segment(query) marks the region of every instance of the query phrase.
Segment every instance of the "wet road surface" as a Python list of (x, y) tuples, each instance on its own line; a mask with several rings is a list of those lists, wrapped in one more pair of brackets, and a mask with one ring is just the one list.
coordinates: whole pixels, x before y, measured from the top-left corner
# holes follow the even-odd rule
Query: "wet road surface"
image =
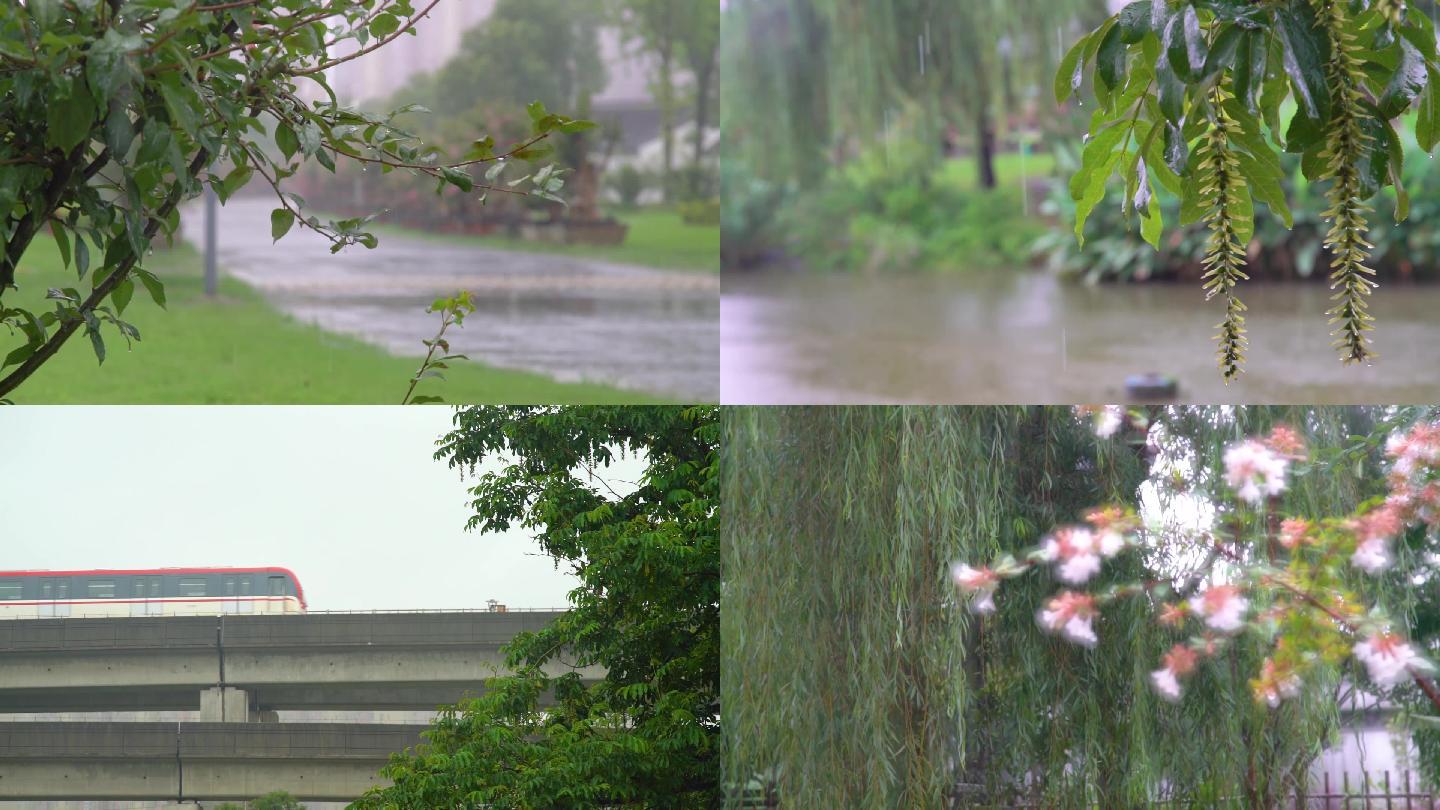
[[(453, 351), (494, 366), (537, 372), (564, 382), (600, 382), (675, 399), (712, 402), (719, 398), (719, 280), (716, 274), (662, 271), (565, 256), (511, 252), (385, 235), (375, 251), (354, 245), (333, 256), (325, 239), (298, 227), (272, 246), (269, 221), (273, 198), (233, 198), (219, 211), (219, 262), (223, 270), (258, 289), (277, 307), (303, 321), (366, 340), (400, 356), (423, 356), (422, 340), (433, 336), (440, 320), (423, 310), (435, 299), (466, 288), (476, 295), (478, 308), (461, 329), (447, 333)], [(198, 203), (185, 210), (184, 237), (198, 248), (203, 245), (204, 216)]]

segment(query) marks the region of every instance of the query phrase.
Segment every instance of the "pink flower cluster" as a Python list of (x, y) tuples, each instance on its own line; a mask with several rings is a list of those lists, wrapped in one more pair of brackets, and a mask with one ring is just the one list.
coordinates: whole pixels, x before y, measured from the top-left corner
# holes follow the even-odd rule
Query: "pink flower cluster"
[(993, 595), (999, 584), (999, 576), (987, 566), (977, 569), (963, 563), (955, 563), (951, 569), (952, 580), (962, 592), (971, 597), (970, 608), (978, 614), (988, 614), (995, 610)]
[(1098, 612), (1095, 596), (1073, 591), (1065, 591), (1048, 602), (1038, 615), (1038, 620), (1041, 628), (1049, 632), (1057, 632), (1070, 641), (1092, 648), (1098, 641), (1092, 622)]
[(1043, 541), (1038, 553), (1039, 559), (1056, 564), (1055, 572), (1059, 579), (1070, 584), (1083, 584), (1100, 571), (1102, 560), (1115, 556), (1127, 546), (1126, 534), (1135, 528), (1133, 519), (1117, 508), (1091, 510), (1085, 517), (1090, 526), (1070, 526), (1059, 528)]
[(1240, 498), (1252, 504), (1258, 504), (1266, 497), (1280, 494), (1286, 487), (1286, 476), (1289, 460), (1284, 456), (1274, 451), (1258, 440), (1249, 440), (1229, 447), (1224, 454), (1225, 476), (1227, 484), (1234, 489)]
[(1355, 534), (1357, 545), (1351, 561), (1372, 575), (1388, 569), (1393, 562), (1390, 546), (1393, 539), (1402, 533), (1406, 526), (1416, 522), (1432, 525), (1440, 524), (1440, 481), (1435, 480), (1435, 473), (1440, 466), (1440, 424), (1417, 423), (1407, 433), (1392, 435), (1387, 444), (1387, 456), (1394, 461), (1389, 477), (1390, 495), (1381, 506), (1350, 521), (1348, 526)]
[(1411, 645), (1398, 635), (1383, 632), (1371, 635), (1367, 640), (1355, 645), (1353, 652), (1358, 660), (1366, 665), (1370, 678), (1382, 687), (1394, 686), (1412, 678), (1417, 671), (1429, 671), (1432, 666), (1417, 654)]
[(1162, 659), (1162, 668), (1151, 673), (1152, 682), (1157, 692), (1167, 700), (1178, 701), (1182, 692), (1179, 679), (1188, 675), (1197, 667), (1198, 653), (1182, 644), (1176, 644)]
[(1217, 585), (1209, 587), (1206, 591), (1190, 599), (1190, 607), (1210, 628), (1225, 633), (1231, 633), (1243, 628), (1246, 613), (1249, 608), (1249, 601), (1243, 596), (1239, 587), (1232, 585)]

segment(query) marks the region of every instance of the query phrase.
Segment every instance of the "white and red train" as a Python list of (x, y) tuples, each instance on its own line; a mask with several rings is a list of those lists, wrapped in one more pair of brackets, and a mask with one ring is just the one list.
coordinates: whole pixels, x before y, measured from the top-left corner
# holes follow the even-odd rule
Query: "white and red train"
[(306, 613), (304, 590), (292, 571), (278, 567), (240, 568), (213, 567), (109, 570), (31, 571), (0, 571), (0, 619), (63, 617), (105, 617), (161, 615), (274, 614)]

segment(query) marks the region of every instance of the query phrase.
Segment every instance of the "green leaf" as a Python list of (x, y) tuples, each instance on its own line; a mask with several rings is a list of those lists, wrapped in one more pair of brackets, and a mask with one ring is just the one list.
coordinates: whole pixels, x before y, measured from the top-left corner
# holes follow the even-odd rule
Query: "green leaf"
[(252, 178), (254, 171), (250, 166), (236, 166), (220, 181), (217, 195), (222, 203), (230, 197), (247, 183)]
[(1268, 63), (1268, 41), (1262, 31), (1247, 31), (1239, 44), (1234, 57), (1235, 61), (1231, 74), (1231, 89), (1248, 111), (1256, 114), (1260, 91), (1266, 78)]
[(94, 352), (97, 358), (98, 363), (103, 364), (106, 357), (106, 350), (103, 338), (97, 323), (87, 325), (87, 334), (89, 338)]
[(115, 305), (117, 314), (122, 314), (132, 299), (135, 287), (133, 280), (128, 277), (116, 287), (111, 297)]
[(1134, 44), (1140, 42), (1146, 35), (1152, 31), (1152, 10), (1150, 0), (1136, 0), (1122, 9), (1118, 16), (1117, 28), (1121, 31), (1122, 40), (1127, 44)]
[(31, 342), (23, 345), (15, 349), (6, 355), (3, 362), (0, 362), (0, 368), (4, 368), (16, 364), (22, 363), (32, 355), (39, 347), (41, 343)]
[(1063, 57), (1058, 68), (1054, 84), (1055, 97), (1058, 104), (1062, 104), (1070, 98), (1082, 83), (1084, 66), (1082, 58), (1091, 35), (1086, 35), (1078, 40)]
[(163, 283), (151, 272), (138, 269), (134, 271), (134, 275), (139, 278), (154, 302), (163, 309), (166, 308), (166, 297)]
[(41, 32), (47, 31), (52, 28), (59, 19), (60, 11), (59, 0), (30, 0), (26, 5)]
[(109, 112), (106, 117), (104, 135), (106, 144), (110, 149), (112, 154), (122, 162), (127, 155), (133, 142), (135, 132), (134, 125), (130, 118), (126, 107), (112, 99)]
[[(1141, 233), (1146, 242), (1156, 249), (1160, 249), (1160, 241), (1163, 234), (1164, 224), (1162, 206), (1158, 204), (1149, 204), (1142, 206), (1136, 204), (1141, 213)], [(1141, 188), (1146, 189), (1147, 199), (1150, 193), (1149, 188), (1151, 182), (1147, 172), (1141, 171)], [(1142, 169), (1145, 165), (1142, 161), (1141, 165)]]
[(62, 261), (62, 267), (69, 267), (71, 260), (70, 244), (68, 234), (63, 225), (52, 221), (50, 224), (50, 229), (57, 245)]
[(271, 227), (272, 239), (277, 242), (281, 238), (290, 230), (294, 223), (295, 217), (292, 211), (285, 208), (277, 208), (272, 211), (271, 216)]
[(300, 148), (299, 139), (295, 132), (287, 123), (281, 122), (277, 127), (275, 133), (275, 143), (288, 162)]
[(1202, 81), (1208, 80), (1219, 74), (1222, 70), (1238, 66), (1237, 53), (1243, 41), (1247, 40), (1249, 31), (1233, 24), (1224, 27), (1211, 46), (1202, 73)]
[(74, 242), (74, 257), (78, 275), (82, 280), (88, 271), (90, 261), (89, 250), (86, 240), (82, 236), (77, 233)]
[(1326, 81), (1325, 65), (1329, 55), (1329, 43), (1315, 23), (1314, 14), (1307, 2), (1275, 9), (1275, 30), (1281, 42), (1284, 68), (1293, 85), (1296, 97), (1307, 116), (1316, 121), (1328, 121), (1330, 114), (1330, 91)]
[(440, 172), (444, 179), (452, 185), (467, 193), (471, 192), (474, 186), (473, 179), (466, 170), (449, 167), (441, 167)]
[(1416, 126), (1416, 134), (1420, 147), (1428, 153), (1432, 152), (1440, 139), (1440, 75), (1433, 66), (1429, 70), (1430, 78), (1426, 90), (1422, 95), (1418, 110), (1418, 118)]
[(193, 137), (197, 134), (199, 121), (197, 107), (199, 102), (194, 93), (182, 87), (178, 78), (174, 78), (174, 74), (166, 74), (168, 81), (161, 81), (159, 88), (171, 121), (178, 126), (187, 134)]
[(88, 139), (93, 121), (93, 105), (87, 93), (73, 87), (69, 94), (52, 100), (46, 107), (47, 129), (46, 136), (47, 145), (69, 152), (79, 144)]
[(1246, 178), (1254, 198), (1264, 203), (1276, 214), (1281, 217), (1287, 228), (1293, 227), (1293, 215), (1289, 207), (1281, 177), (1266, 164), (1247, 152), (1235, 152), (1242, 172)]
[(1106, 181), (1113, 172), (1121, 157), (1117, 147), (1128, 128), (1124, 126), (1113, 126), (1091, 139), (1084, 150), (1081, 169), (1071, 181), (1071, 193), (1076, 202), (1076, 214), (1075, 233), (1080, 244), (1084, 245), (1084, 228), (1089, 215), (1104, 197)]
[(1183, 120), (1187, 87), (1177, 76), (1168, 60), (1162, 59), (1156, 65), (1157, 101), (1162, 114), (1171, 125), (1179, 126)]
[(1404, 113), (1412, 103), (1426, 88), (1428, 81), (1428, 69), (1424, 58), (1416, 48), (1407, 41), (1400, 40), (1401, 59), (1378, 103), (1382, 115), (1387, 119), (1395, 118)]
[(396, 31), (400, 26), (400, 22), (394, 15), (387, 13), (383, 13), (376, 16), (369, 26), (369, 30), (372, 36), (383, 39)]
[(1171, 20), (1165, 32), (1164, 43), (1167, 57), (1177, 76), (1186, 81), (1193, 81), (1198, 79), (1205, 65), (1206, 53), (1198, 16), (1193, 6), (1186, 5), (1183, 10)]
[(1117, 90), (1124, 85), (1128, 55), (1128, 48), (1121, 36), (1121, 27), (1117, 25), (1110, 28), (1103, 39), (1097, 53), (1096, 75), (1108, 89)]

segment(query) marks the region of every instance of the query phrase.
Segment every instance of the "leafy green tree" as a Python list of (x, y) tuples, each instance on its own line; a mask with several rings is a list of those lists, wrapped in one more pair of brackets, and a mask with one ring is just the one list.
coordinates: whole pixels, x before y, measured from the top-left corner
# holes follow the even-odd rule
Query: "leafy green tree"
[[(470, 528), (480, 530), (533, 529), (542, 549), (579, 579), (569, 610), (541, 632), (517, 636), (505, 651), (514, 674), (489, 680), (485, 696), (441, 712), (420, 750), (396, 756), (382, 773), (395, 784), (366, 794), (356, 808), (425, 807), (584, 808), (626, 806), (678, 808), (714, 807), (719, 803), (719, 668), (718, 409), (713, 407), (472, 407), (456, 412), (454, 430), (441, 439), (436, 457), (472, 474), (482, 461), (499, 457), (506, 466), (477, 476)], [(625, 455), (642, 459), (646, 467), (637, 482), (613, 480), (606, 469)], [(547, 678), (541, 667), (559, 662), (575, 668), (599, 665), (607, 674), (588, 686), (577, 672)]]
[(248, 806), (249, 810), (305, 810), (305, 806), (297, 801), (292, 795), (285, 791), (274, 791), (249, 802)]
[(1425, 10), (1405, 0), (1144, 0), (1132, 3), (1072, 46), (1056, 76), (1056, 96), (1063, 103), (1091, 76), (1097, 104), (1081, 166), (1070, 185), (1077, 204), (1076, 232), (1082, 241), (1086, 218), (1105, 195), (1105, 182), (1118, 172), (1125, 184), (1124, 208), (1138, 217), (1146, 239), (1158, 247), (1164, 226), (1154, 194), (1162, 188), (1182, 199), (1181, 225), (1204, 222), (1209, 231), (1205, 285), (1208, 296), (1225, 301), (1225, 318), (1217, 334), (1219, 367), (1227, 380), (1241, 374), (1248, 342), (1239, 287), (1246, 278), (1247, 250), (1260, 202), (1289, 225), (1291, 217), (1282, 183), (1279, 150), (1301, 155), (1304, 176), (1325, 189), (1334, 304), (1330, 312), (1335, 346), (1347, 364), (1373, 360), (1368, 297), (1374, 287), (1367, 238), (1373, 197), (1393, 187), (1395, 220), (1408, 217), (1409, 200), (1402, 182), (1403, 150), (1393, 122), (1412, 110), (1418, 116), (1416, 132), (1421, 148), (1430, 153), (1440, 141), (1440, 73), (1435, 26)]
[[(174, 236), (180, 204), (209, 185), (223, 201), (258, 175), (278, 196), (270, 225), (277, 240), (298, 223), (326, 236), (336, 250), (351, 244), (376, 245), (365, 217), (326, 222), (304, 212), (304, 200), (280, 187), (307, 160), (332, 171), (338, 159), (415, 172), (470, 193), (478, 186), (469, 169), (507, 157), (530, 159), (544, 156), (543, 140), (555, 131), (578, 131), (588, 126), (532, 105), (529, 137), (501, 151), (492, 136), (481, 137), (459, 161), (447, 164), (386, 115), (372, 115), (339, 105), (324, 78), (329, 67), (363, 57), (408, 32), (439, 0), (416, 7), (411, 0), (215, 0), (33, 0), (0, 5), (0, 300), (0, 326), (21, 341), (0, 363), (0, 397), (7, 395), (57, 353), (71, 336), (83, 329), (103, 363), (106, 331), (137, 341), (140, 332), (123, 317), (138, 284), (163, 307), (164, 287), (142, 262), (156, 236)], [(14, 303), (21, 257), (45, 229), (54, 238), (64, 264), (77, 272), (77, 286), (50, 290), (42, 303)], [(561, 181), (549, 173), (529, 190), (552, 197)], [(501, 179), (488, 173), (482, 190)]]
[(463, 149), (480, 129), (523, 137), (531, 124), (522, 107), (535, 99), (550, 107), (588, 114), (591, 97), (605, 87), (607, 72), (600, 55), (598, 28), (603, 17), (599, 8), (561, 0), (500, 0), (488, 17), (467, 32), (456, 55), (436, 72), (419, 76), (392, 98), (387, 106), (398, 108), (413, 104), (434, 110), (433, 114), (407, 116), (402, 120), (427, 139)]
[(675, 72), (689, 20), (707, 15), (702, 7), (714, 4), (707, 0), (612, 0), (616, 18), (631, 39), (640, 43), (645, 51), (655, 57), (657, 74), (652, 80), (652, 93), (660, 110), (663, 147), (662, 188), (666, 201), (671, 200), (675, 190), (673, 177), (674, 163), (674, 133), (679, 103), (675, 83)]
[(232, 802), (227, 802), (217, 806), (216, 810), (305, 810), (305, 806), (297, 801), (292, 795), (285, 791), (274, 791), (251, 801), (243, 805)]
[(720, 8), (716, 2), (699, 2), (683, 18), (683, 26), (680, 37), (687, 64), (694, 81), (693, 148), (692, 163), (689, 174), (689, 193), (692, 198), (701, 196), (704, 182), (703, 163), (703, 146), (706, 128), (710, 125), (714, 97), (720, 39)]

